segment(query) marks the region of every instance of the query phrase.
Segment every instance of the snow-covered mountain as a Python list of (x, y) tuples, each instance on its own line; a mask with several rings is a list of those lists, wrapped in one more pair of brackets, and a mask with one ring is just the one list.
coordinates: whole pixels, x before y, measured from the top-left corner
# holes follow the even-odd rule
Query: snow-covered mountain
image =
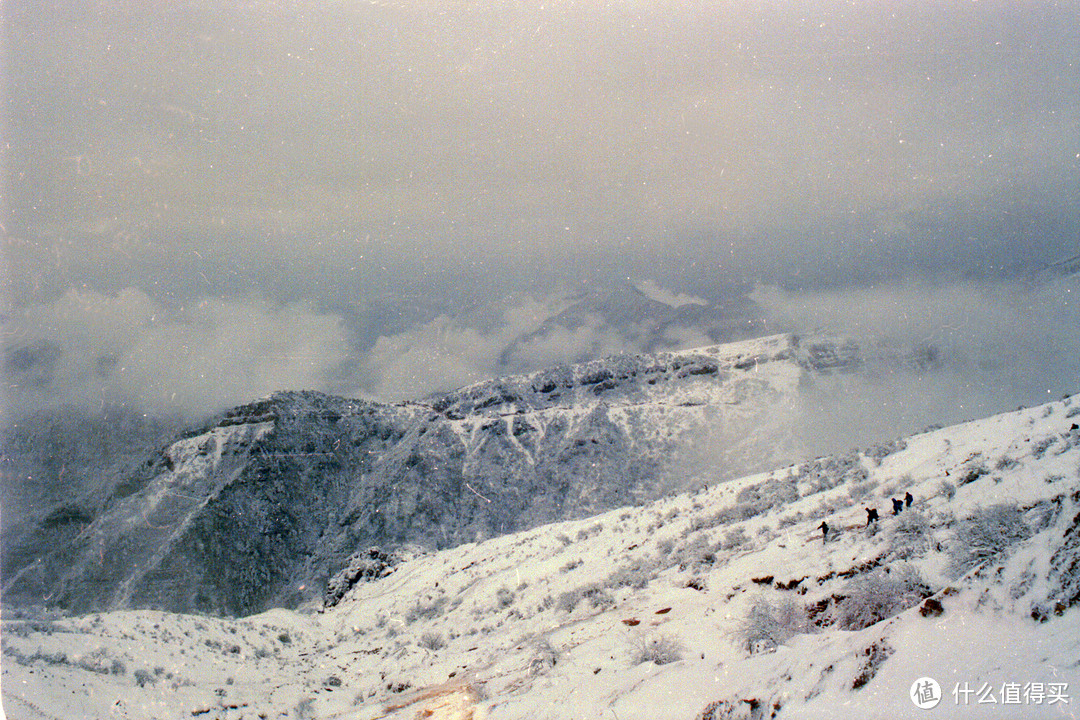
[(420, 402), (381, 404), (305, 392), (282, 393), (236, 409), (162, 447), (148, 449), (140, 465), (30, 517), (5, 538), (4, 591), (8, 602), (45, 604), (80, 611), (134, 607), (240, 615), (314, 598), (359, 547), (417, 544), (433, 550), (652, 500), (710, 478), (714, 483), (807, 456), (798, 431), (805, 422), (802, 390), (829, 374), (857, 371), (866, 354), (849, 342), (782, 335), (689, 351), (610, 358), (482, 383)]
[[(3, 702), (8, 718), (105, 717), (152, 718), (561, 718), (602, 717), (695, 720), (726, 718), (890, 718), (931, 716), (973, 718), (1072, 717), (1080, 680), (1080, 395), (1040, 406), (699, 488), (663, 499), (437, 551), (359, 552), (333, 582), (333, 608), (310, 603), (235, 620), (149, 611), (117, 611), (73, 617), (6, 614), (3, 625)], [(171, 463), (225, 462), (193, 440), (172, 449)], [(252, 435), (273, 432), (271, 420), (233, 425)], [(881, 516), (868, 524), (868, 507)]]

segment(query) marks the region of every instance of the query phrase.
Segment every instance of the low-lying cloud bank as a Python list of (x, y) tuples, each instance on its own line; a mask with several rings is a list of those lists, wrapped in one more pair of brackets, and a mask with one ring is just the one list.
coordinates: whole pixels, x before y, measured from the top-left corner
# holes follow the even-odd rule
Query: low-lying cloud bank
[(807, 394), (808, 416), (819, 420), (806, 428), (808, 447), (831, 450), (909, 433), (931, 424), (949, 424), (1034, 404), (1080, 391), (1080, 283), (1075, 276), (1044, 280), (932, 285), (919, 283), (815, 292), (789, 292), (773, 287), (757, 287), (751, 296), (774, 331), (827, 332), (850, 337), (872, 353), (874, 347), (905, 349), (931, 348), (936, 362), (932, 369), (917, 371), (909, 365), (869, 363), (862, 374), (834, 377)]
[(191, 415), (205, 414), (285, 388), (324, 388), (340, 370), (350, 353), (350, 342), (339, 317), (314, 311), (304, 303), (277, 305), (256, 299), (206, 299), (178, 308), (167, 307), (138, 289), (129, 288), (114, 295), (72, 289), (53, 303), (28, 306), (12, 314), (3, 361), (12, 407), (16, 411), (67, 404), (91, 408), (121, 403), (151, 412), (178, 411)]

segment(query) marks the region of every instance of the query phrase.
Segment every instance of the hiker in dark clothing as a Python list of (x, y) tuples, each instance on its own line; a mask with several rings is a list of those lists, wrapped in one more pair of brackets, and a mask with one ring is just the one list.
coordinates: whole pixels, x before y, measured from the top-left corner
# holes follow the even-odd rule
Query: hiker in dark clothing
[(827, 536), (829, 531), (829, 527), (824, 520), (819, 527), (823, 533), (822, 537), (823, 541), (823, 545), (827, 540)]
[(904, 509), (904, 505), (903, 501), (894, 498), (892, 499), (893, 509), (893, 515), (896, 516)]
[(878, 522), (878, 510), (875, 508), (865, 508), (867, 515), (867, 521), (866, 526), (869, 527), (872, 522)]
[(913, 497), (910, 492), (906, 492), (904, 499), (905, 507), (910, 508), (913, 502)]

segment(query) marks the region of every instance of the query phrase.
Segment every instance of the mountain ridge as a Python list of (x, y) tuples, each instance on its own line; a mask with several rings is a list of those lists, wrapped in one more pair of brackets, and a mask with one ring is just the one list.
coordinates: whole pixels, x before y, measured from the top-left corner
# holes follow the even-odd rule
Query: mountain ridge
[(135, 607), (242, 615), (279, 605), (288, 607), (316, 596), (358, 548), (415, 544), (439, 548), (651, 500), (695, 481), (682, 450), (705, 437), (710, 449), (702, 463), (718, 466), (721, 480), (799, 455), (792, 425), (799, 423), (800, 388), (820, 374), (855, 372), (865, 360), (855, 344), (830, 338), (805, 341), (790, 334), (648, 356), (619, 356), (479, 383), (420, 402), (379, 403), (335, 397), (311, 391), (282, 392), (231, 410), (153, 452), (135, 474), (110, 480), (114, 490), (103, 506), (85, 507), (76, 499), (24, 529), (19, 542), (5, 544), (4, 593), (12, 602), (50, 602), (73, 611)]

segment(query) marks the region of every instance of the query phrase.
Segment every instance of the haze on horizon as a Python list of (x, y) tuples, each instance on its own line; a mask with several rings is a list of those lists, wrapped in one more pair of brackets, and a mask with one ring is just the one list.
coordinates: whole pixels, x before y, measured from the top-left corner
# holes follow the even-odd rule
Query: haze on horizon
[[(749, 297), (749, 317), (772, 330), (826, 330), (942, 344), (958, 362), (949, 402), (979, 397), (979, 410), (994, 410), (1078, 390), (1076, 279), (1039, 276), (1043, 267), (1080, 253), (1080, 6), (1072, 2), (689, 2), (624, 0), (604, 3), (431, 0), (419, 2), (134, 2), (130, 0), (16, 1), (4, 5), (4, 358), (9, 411), (121, 401), (151, 411), (209, 412), (281, 389), (311, 388), (374, 397), (404, 397), (483, 378), (504, 368), (509, 347), (522, 349), (514, 367), (643, 349), (638, 339), (599, 314), (572, 325), (550, 324), (573, 294), (632, 284), (662, 298), (688, 297), (715, 304)], [(689, 325), (670, 339), (674, 347), (708, 338)]]

